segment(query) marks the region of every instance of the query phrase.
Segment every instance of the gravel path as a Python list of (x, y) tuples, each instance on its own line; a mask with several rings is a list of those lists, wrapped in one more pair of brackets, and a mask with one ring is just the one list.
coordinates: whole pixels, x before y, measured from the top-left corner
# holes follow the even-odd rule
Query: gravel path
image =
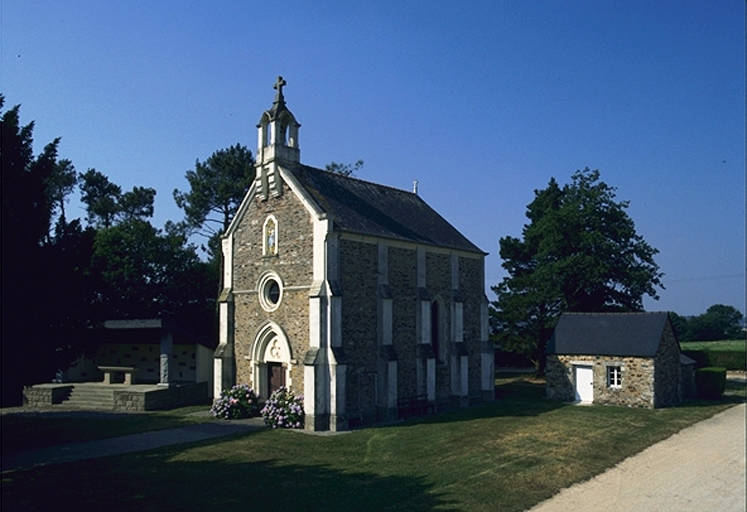
[(740, 404), (683, 430), (662, 442), (652, 446), (592, 479), (563, 490), (552, 498), (532, 508), (530, 512), (580, 512), (596, 510), (611, 512), (643, 511), (650, 512), (680, 512), (699, 511), (746, 512), (745, 493), (745, 404)]

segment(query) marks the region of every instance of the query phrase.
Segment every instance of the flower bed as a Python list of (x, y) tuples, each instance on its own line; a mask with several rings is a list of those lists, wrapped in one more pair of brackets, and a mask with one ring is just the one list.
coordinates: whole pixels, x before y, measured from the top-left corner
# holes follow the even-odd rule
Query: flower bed
[(261, 411), (262, 416), (266, 424), (274, 428), (302, 428), (304, 425), (303, 395), (296, 397), (289, 389), (282, 387), (271, 394)]
[(259, 401), (256, 392), (246, 384), (234, 385), (231, 389), (222, 391), (220, 398), (216, 400), (211, 408), (211, 412), (216, 418), (233, 419), (250, 418), (257, 415), (259, 408)]

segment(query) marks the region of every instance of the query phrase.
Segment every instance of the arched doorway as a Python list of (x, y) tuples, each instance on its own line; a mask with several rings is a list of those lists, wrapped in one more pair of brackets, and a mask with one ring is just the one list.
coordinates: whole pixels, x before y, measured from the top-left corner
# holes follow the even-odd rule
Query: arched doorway
[(268, 322), (258, 332), (252, 349), (252, 385), (259, 395), (264, 398), (269, 397), (272, 392), (281, 387), (291, 387), (291, 376), (290, 372), (292, 355), (286, 335), (280, 326), (272, 322)]

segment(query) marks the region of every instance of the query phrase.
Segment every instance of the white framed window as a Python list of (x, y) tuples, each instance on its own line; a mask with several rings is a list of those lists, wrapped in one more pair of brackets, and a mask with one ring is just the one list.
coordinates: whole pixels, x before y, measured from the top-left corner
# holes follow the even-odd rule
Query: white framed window
[(607, 367), (607, 383), (608, 387), (613, 388), (621, 388), (622, 378), (622, 370), (621, 366), (617, 365), (611, 365)]
[(273, 215), (269, 215), (265, 221), (263, 227), (263, 245), (262, 250), (263, 256), (274, 256), (278, 254), (278, 224), (276, 219)]
[(283, 287), (281, 278), (274, 272), (268, 272), (263, 274), (259, 281), (257, 291), (258, 289), (259, 301), (262, 308), (269, 312), (275, 311), (279, 306), (283, 296)]

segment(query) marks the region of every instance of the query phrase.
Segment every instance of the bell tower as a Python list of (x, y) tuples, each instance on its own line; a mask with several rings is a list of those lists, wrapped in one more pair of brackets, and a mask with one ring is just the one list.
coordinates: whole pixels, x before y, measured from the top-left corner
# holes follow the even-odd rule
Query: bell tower
[(273, 87), (277, 91), (272, 107), (263, 113), (257, 125), (258, 131), (258, 144), (256, 164), (256, 181), (258, 197), (262, 200), (267, 200), (270, 194), (277, 198), (282, 194), (282, 182), (278, 170), (279, 165), (291, 170), (300, 163), (300, 150), (298, 142), (298, 133), (300, 125), (287, 107), (284, 99), (283, 88), (287, 82), (279, 75), (277, 80)]

